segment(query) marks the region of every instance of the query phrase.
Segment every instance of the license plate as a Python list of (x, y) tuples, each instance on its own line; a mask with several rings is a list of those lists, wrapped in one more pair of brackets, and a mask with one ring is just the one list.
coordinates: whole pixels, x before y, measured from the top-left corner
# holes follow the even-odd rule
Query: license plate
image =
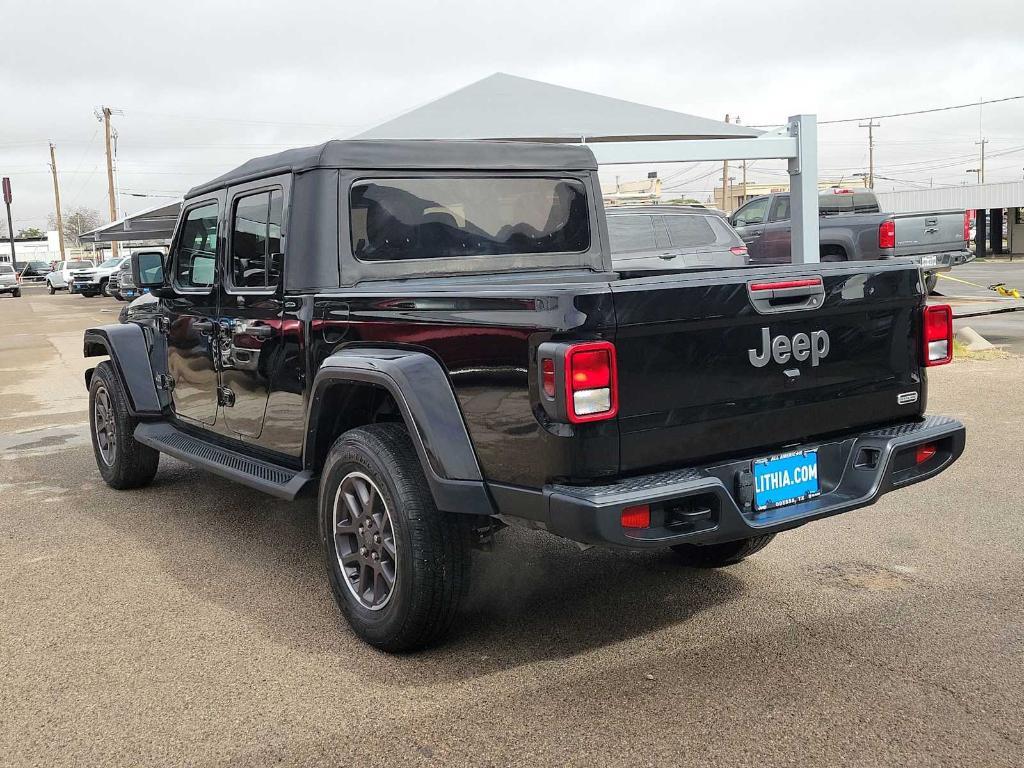
[(937, 255), (922, 255), (921, 266), (924, 267), (934, 267), (937, 263)]
[(820, 495), (820, 487), (818, 477), (817, 450), (807, 450), (778, 455), (753, 461), (755, 491), (754, 501), (756, 510), (761, 511), (803, 501)]

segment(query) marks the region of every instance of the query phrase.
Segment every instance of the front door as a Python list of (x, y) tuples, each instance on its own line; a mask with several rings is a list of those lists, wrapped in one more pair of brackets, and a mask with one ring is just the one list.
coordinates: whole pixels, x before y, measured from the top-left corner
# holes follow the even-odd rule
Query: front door
[(163, 302), (169, 323), (167, 338), (167, 358), (168, 372), (173, 381), (172, 398), (177, 417), (209, 425), (215, 424), (218, 408), (218, 377), (215, 358), (216, 348), (217, 294), (215, 290), (217, 269), (218, 227), (223, 196), (197, 202), (185, 210), (178, 236), (173, 246), (170, 261), (174, 297)]
[(287, 353), (290, 325), (284, 317), (282, 276), (283, 260), (282, 233), (285, 179), (269, 179), (232, 189), (229, 196), (228, 250), (221, 298), (219, 359), (221, 374), (221, 392), (226, 426), (233, 433), (250, 438), (259, 438), (262, 432), (269, 398)]
[(767, 215), (768, 197), (754, 199), (736, 211), (731, 218), (731, 223), (748, 248), (749, 261), (753, 264), (766, 262), (765, 245), (762, 240)]

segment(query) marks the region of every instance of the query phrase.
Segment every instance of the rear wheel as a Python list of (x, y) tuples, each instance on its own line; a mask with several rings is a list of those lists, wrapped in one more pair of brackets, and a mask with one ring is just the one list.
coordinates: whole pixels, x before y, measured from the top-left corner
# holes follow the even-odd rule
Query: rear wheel
[(356, 634), (367, 642), (390, 653), (420, 649), (440, 639), (451, 626), (459, 604), (468, 587), (471, 553), (467, 528), (459, 516), (439, 511), (435, 506), (412, 442), (402, 424), (374, 424), (348, 431), (336, 441), (325, 462), (319, 494), (319, 522), (323, 549), (334, 598)]
[(133, 437), (138, 421), (128, 413), (127, 400), (120, 380), (110, 361), (103, 361), (94, 371), (90, 384), (90, 422), (92, 442), (97, 465), (104, 480), (111, 488), (126, 489), (141, 487), (151, 482), (158, 468), (160, 452), (138, 442)]
[(847, 261), (847, 256), (845, 252), (842, 248), (835, 246), (826, 246), (821, 249), (820, 257), (821, 262), (842, 262)]
[(927, 294), (932, 294), (935, 290), (937, 283), (938, 273), (927, 273), (925, 277), (925, 286)]
[(707, 545), (684, 544), (673, 546), (672, 550), (681, 558), (686, 565), (704, 568), (716, 568), (736, 564), (767, 546), (774, 539), (775, 534), (764, 535), (740, 540)]
[(13, 291), (12, 292), (12, 297), (16, 298), (20, 298), (22, 294), (21, 295), (21, 290), (22, 289), (18, 288)]

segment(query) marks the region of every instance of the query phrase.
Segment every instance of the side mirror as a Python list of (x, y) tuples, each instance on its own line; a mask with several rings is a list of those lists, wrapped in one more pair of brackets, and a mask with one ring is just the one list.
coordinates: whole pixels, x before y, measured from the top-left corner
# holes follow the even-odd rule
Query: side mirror
[(141, 252), (132, 254), (131, 258), (132, 274), (136, 285), (140, 290), (144, 288), (155, 289), (162, 287), (165, 283), (165, 279), (162, 254), (155, 252)]

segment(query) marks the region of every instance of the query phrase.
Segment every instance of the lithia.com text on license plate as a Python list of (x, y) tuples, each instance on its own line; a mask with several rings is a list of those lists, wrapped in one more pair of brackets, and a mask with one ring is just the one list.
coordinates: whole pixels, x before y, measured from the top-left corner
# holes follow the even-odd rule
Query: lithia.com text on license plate
[(754, 501), (756, 510), (765, 510), (806, 500), (820, 495), (820, 487), (818, 477), (817, 450), (807, 450), (773, 456), (753, 461), (755, 493)]

